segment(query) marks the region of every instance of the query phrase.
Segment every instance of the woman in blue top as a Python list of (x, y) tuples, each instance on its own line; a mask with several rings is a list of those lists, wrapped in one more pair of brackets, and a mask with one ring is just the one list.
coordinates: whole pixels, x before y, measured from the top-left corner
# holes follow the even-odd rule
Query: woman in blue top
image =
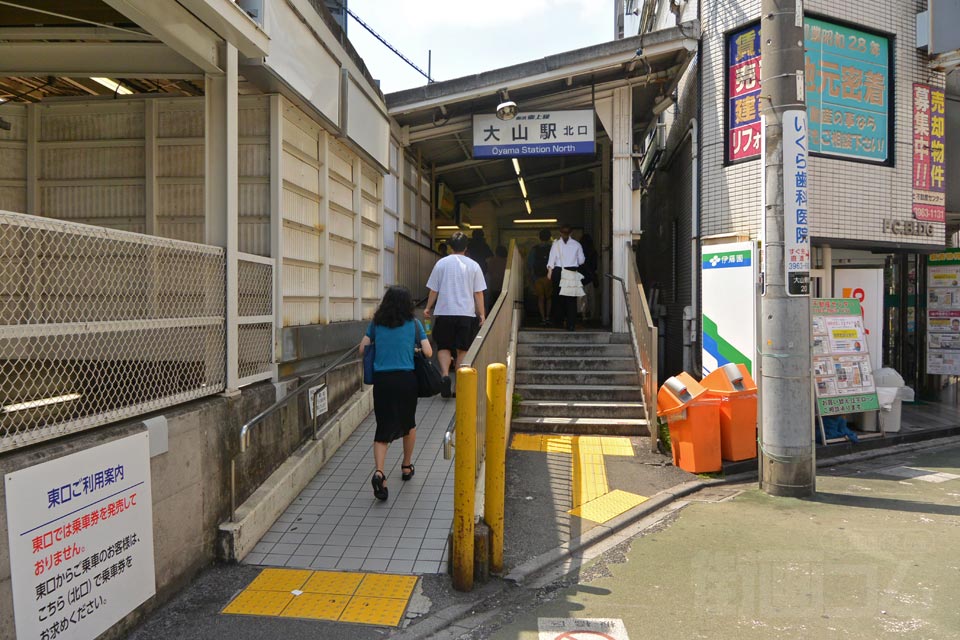
[(412, 458), (415, 443), (416, 413), (418, 394), (418, 385), (414, 370), (414, 348), (420, 348), (426, 357), (432, 357), (433, 350), (420, 321), (414, 318), (414, 304), (409, 290), (401, 286), (392, 286), (387, 290), (359, 347), (361, 355), (370, 343), (376, 343), (374, 362), (374, 410), (377, 424), (374, 442), (375, 471), (371, 480), (376, 499), (386, 500), (388, 495), (384, 465), (389, 443), (399, 438), (403, 439), (402, 481), (410, 480), (414, 474)]

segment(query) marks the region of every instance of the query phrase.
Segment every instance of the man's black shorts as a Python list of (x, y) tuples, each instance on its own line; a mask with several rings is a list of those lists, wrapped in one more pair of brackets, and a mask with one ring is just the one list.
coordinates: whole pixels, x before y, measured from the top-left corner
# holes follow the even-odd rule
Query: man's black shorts
[(460, 316), (436, 316), (432, 334), (438, 350), (461, 351), (468, 350), (479, 328), (476, 317)]

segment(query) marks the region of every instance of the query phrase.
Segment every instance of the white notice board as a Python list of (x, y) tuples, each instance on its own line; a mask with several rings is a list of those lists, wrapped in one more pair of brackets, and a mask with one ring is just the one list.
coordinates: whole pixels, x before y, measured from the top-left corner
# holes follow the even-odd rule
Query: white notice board
[(144, 432), (7, 474), (5, 480), (9, 546), (16, 633), (17, 640), (66, 639), (94, 639), (155, 593), (155, 579), (149, 447), (148, 435)]

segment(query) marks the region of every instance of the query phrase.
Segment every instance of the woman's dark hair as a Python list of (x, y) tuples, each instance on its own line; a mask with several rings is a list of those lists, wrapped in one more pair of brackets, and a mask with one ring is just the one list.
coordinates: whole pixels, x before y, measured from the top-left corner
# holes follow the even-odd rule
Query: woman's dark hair
[(386, 291), (373, 319), (374, 324), (390, 328), (395, 328), (401, 326), (414, 318), (414, 303), (409, 290), (402, 286), (391, 286)]
[(452, 236), (448, 242), (448, 244), (455, 253), (460, 253), (466, 250), (469, 242), (467, 236), (463, 232), (457, 231)]

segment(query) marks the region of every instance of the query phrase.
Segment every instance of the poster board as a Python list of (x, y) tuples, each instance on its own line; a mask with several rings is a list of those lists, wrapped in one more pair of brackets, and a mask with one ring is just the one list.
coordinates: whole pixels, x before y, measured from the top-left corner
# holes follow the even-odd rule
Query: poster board
[(705, 376), (717, 368), (732, 362), (745, 364), (751, 375), (755, 375), (755, 346), (756, 262), (753, 242), (740, 242), (704, 245), (701, 250), (702, 304), (701, 313), (702, 343), (702, 374)]
[(948, 249), (943, 252), (928, 256), (927, 301), (927, 343), (926, 370), (927, 374), (952, 375), (960, 375), (960, 249)]
[(860, 302), (855, 299), (813, 299), (812, 306), (813, 377), (817, 400), (818, 413), (822, 416), (865, 412), (879, 409), (879, 405), (864, 327)]
[(143, 432), (9, 473), (5, 477), (6, 503), (16, 637), (21, 639), (66, 638), (78, 640), (94, 639), (155, 594), (155, 576), (149, 444), (148, 434)]
[(860, 303), (866, 337), (872, 368), (877, 371), (881, 366), (884, 303), (883, 268), (833, 268), (833, 292), (843, 298), (856, 298)]

